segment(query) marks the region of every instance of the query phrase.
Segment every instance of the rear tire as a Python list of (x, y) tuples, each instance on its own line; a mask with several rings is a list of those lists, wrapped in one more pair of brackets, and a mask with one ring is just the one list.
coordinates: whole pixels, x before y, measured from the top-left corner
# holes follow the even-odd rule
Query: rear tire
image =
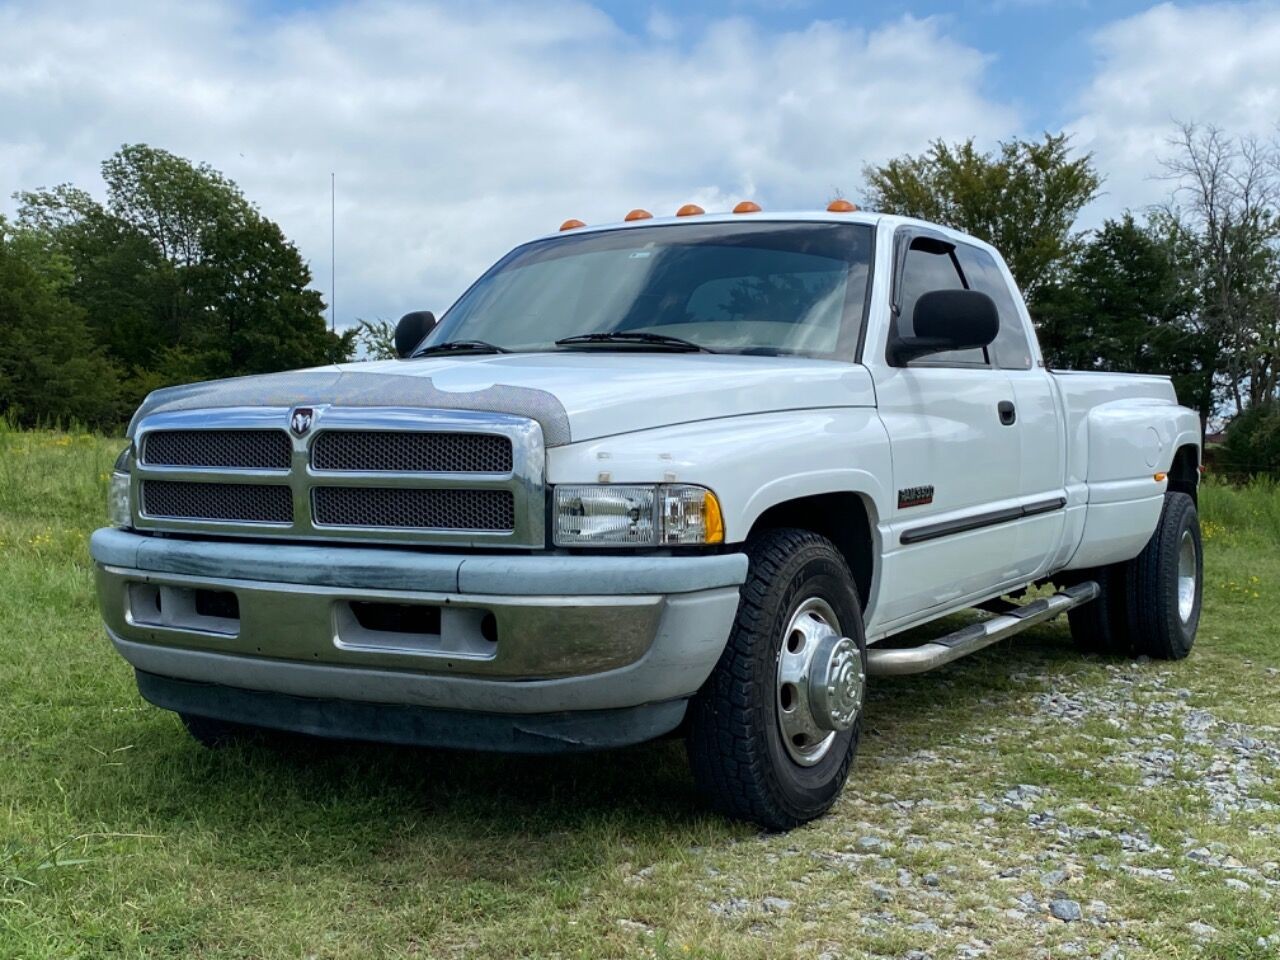
[(1078, 648), (1085, 652), (1114, 657), (1129, 656), (1132, 648), (1128, 623), (1128, 599), (1124, 564), (1100, 568), (1084, 579), (1093, 579), (1101, 591), (1096, 599), (1068, 611), (1068, 620), (1072, 637)]
[(1164, 660), (1181, 660), (1189, 654), (1194, 643), (1202, 604), (1203, 570), (1202, 544), (1195, 502), (1186, 493), (1167, 493), (1157, 529), (1141, 554), (1127, 566), (1127, 586), (1129, 605), (1128, 622), (1137, 653)]
[[(770, 530), (747, 546), (750, 565), (732, 632), (716, 668), (691, 703), (686, 744), (696, 784), (714, 808), (733, 818), (751, 821), (769, 830), (788, 830), (821, 816), (834, 804), (845, 782), (860, 739), (862, 692), (865, 688), (866, 650), (859, 598), (844, 558), (829, 540), (807, 530)], [(801, 650), (830, 650), (841, 636), (853, 642), (844, 644), (846, 728), (803, 733), (805, 718), (824, 714), (811, 707), (811, 695), (787, 681), (787, 664), (794, 664)]]
[(1114, 657), (1145, 655), (1156, 659), (1175, 660), (1187, 657), (1194, 643), (1202, 603), (1203, 555), (1195, 502), (1185, 492), (1167, 492), (1157, 528), (1140, 555), (1132, 560), (1097, 569), (1081, 579), (1095, 579), (1101, 591), (1098, 598), (1068, 612), (1072, 637), (1082, 650)]

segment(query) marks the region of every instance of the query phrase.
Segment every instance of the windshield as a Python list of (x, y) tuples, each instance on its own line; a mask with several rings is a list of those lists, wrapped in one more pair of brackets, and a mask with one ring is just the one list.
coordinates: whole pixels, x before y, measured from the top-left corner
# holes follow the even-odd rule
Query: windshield
[(816, 222), (753, 222), (653, 226), (556, 237), (520, 246), (488, 271), (451, 308), (420, 349), (455, 341), (478, 341), (513, 352), (571, 349), (638, 350), (662, 348), (642, 338), (557, 347), (557, 339), (598, 333), (653, 334), (681, 339), (716, 352), (853, 359), (867, 293), (873, 234), (869, 225)]

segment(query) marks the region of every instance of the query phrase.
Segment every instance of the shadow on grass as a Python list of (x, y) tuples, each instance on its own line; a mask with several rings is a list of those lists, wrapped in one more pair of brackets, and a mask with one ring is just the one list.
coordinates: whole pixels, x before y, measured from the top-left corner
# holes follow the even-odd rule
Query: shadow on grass
[[(730, 824), (704, 811), (688, 773), (682, 744), (677, 738), (606, 753), (552, 757), (529, 757), (419, 749), (280, 736), (210, 752), (191, 741), (171, 714), (151, 709), (127, 714), (133, 722), (106, 726), (87, 748), (106, 755), (128, 743), (123, 767), (89, 763), (77, 771), (66, 800), (85, 818), (123, 829), (173, 836), (187, 831), (215, 833), (219, 857), (265, 862), (362, 861), (389, 856), (410, 837), (409, 848), (466, 851), (454, 867), (461, 875), (509, 878), (520, 870), (567, 868), (601, 861), (600, 843), (634, 846), (714, 843), (755, 833), (750, 827)], [(1060, 629), (1048, 626), (924, 676), (876, 680), (867, 705), (863, 756), (890, 757), (922, 748), (941, 749), (955, 736), (979, 733), (1007, 718), (1011, 700), (1026, 693), (1029, 675), (1066, 675), (1083, 662)]]

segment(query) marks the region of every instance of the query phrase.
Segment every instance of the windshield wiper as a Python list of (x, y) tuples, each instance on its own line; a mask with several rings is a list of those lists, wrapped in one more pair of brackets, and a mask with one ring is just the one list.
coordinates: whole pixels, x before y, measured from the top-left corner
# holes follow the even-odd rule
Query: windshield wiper
[(692, 341), (669, 335), (638, 331), (614, 331), (582, 334), (566, 337), (555, 341), (556, 345), (561, 346), (596, 343), (627, 343), (647, 345), (680, 351), (713, 353), (718, 352)]
[(509, 353), (507, 349), (482, 340), (459, 340), (455, 341), (448, 341), (423, 348), (412, 355), (416, 358), (429, 355), (434, 353), (457, 352), (490, 353)]

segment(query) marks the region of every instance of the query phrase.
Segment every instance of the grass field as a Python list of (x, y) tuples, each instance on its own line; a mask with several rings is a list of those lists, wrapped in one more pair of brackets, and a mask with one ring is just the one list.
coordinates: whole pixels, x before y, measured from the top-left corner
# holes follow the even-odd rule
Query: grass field
[(1206, 957), (1258, 958), (1280, 955), (1280, 489), (1207, 487), (1202, 498), (1207, 559), (1205, 614), (1196, 651), (1184, 663), (1115, 663), (1078, 655), (1058, 622), (931, 675), (877, 682), (867, 708), (867, 735), (848, 788), (831, 816), (789, 835), (766, 836), (703, 813), (693, 794), (678, 741), (586, 758), (535, 760), (294, 741), (206, 752), (187, 737), (174, 716), (145, 705), (99, 628), (86, 537), (102, 519), (106, 474), (121, 443), (68, 433), (0, 434), (0, 957), (714, 957)]

